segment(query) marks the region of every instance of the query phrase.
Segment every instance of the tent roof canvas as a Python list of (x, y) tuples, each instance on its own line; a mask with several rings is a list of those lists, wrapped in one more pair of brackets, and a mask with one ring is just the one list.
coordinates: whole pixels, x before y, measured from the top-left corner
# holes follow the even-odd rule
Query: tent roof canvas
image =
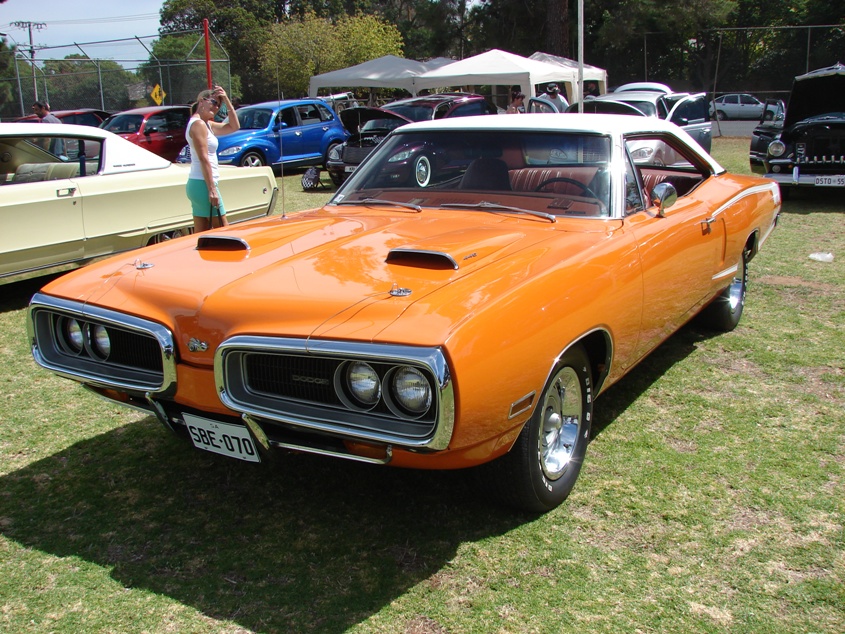
[[(528, 57), (535, 60), (558, 65), (576, 72), (575, 78), (577, 82), (578, 62), (568, 58), (537, 51)], [(607, 74), (606, 70), (591, 65), (585, 64), (583, 66), (584, 80), (591, 81), (599, 81), (606, 82), (607, 78)]]
[(407, 59), (392, 55), (387, 55), (350, 67), (333, 71), (312, 77), (309, 86), (309, 95), (315, 98), (320, 88), (339, 87), (371, 87), (402, 88), (415, 94), (414, 79), (427, 71), (454, 62), (446, 58), (436, 58), (428, 62), (422, 62)]
[(427, 72), (416, 78), (414, 83), (417, 90), (424, 88), (465, 85), (520, 85), (522, 91), (527, 95), (533, 95), (533, 85), (550, 81), (560, 81), (572, 73), (566, 72), (562, 73), (562, 67), (542, 61), (534, 60), (497, 49), (491, 50)]

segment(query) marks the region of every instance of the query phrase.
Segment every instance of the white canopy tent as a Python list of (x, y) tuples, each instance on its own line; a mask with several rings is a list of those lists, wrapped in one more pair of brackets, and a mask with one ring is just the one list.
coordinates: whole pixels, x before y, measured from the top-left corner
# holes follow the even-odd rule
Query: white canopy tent
[(427, 72), (415, 78), (414, 83), (416, 89), (453, 86), (476, 86), (483, 85), (512, 86), (517, 85), (526, 96), (535, 96), (535, 85), (550, 82), (562, 83), (573, 87), (573, 92), (568, 92), (567, 97), (571, 102), (577, 95), (577, 64), (574, 71), (561, 65), (524, 57), (497, 49), (492, 50)]
[(415, 78), (427, 71), (453, 63), (453, 60), (445, 58), (436, 58), (428, 62), (422, 62), (405, 59), (391, 54), (350, 67), (326, 73), (312, 77), (309, 84), (309, 97), (316, 97), (321, 88), (340, 87), (369, 87), (402, 88), (415, 95), (418, 89), (415, 85)]
[[(567, 85), (567, 99), (571, 94), (573, 98), (569, 99), (571, 103), (578, 100), (576, 96), (580, 94), (578, 87), (578, 62), (572, 59), (541, 52), (535, 52), (528, 58), (535, 60), (558, 65), (562, 67), (572, 74), (570, 79), (564, 81)], [(600, 95), (607, 93), (607, 74), (606, 70), (587, 64), (583, 64), (583, 80), (597, 82)]]

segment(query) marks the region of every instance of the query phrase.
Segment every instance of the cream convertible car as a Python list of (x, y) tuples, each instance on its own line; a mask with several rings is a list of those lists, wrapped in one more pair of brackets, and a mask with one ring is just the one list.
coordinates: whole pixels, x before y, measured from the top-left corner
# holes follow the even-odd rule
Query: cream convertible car
[[(174, 164), (107, 131), (87, 126), (49, 124), (1, 123), (0, 128), (0, 253), (0, 284), (77, 267), (95, 258), (136, 248), (190, 233), (192, 226), (191, 209), (185, 193), (188, 167)], [(220, 187), (231, 223), (267, 215), (274, 209), (277, 192), (276, 180), (270, 168), (222, 168)]]

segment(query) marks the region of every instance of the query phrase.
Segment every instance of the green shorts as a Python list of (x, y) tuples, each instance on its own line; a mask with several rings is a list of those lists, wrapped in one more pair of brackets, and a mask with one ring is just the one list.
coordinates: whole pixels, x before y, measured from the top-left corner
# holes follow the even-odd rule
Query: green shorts
[[(212, 209), (209, 201), (208, 190), (204, 179), (188, 179), (186, 186), (186, 194), (192, 206), (192, 215), (197, 217), (212, 218)], [(220, 202), (219, 207), (219, 215), (223, 216), (226, 214), (222, 198), (216, 183), (215, 184)], [(216, 208), (213, 215), (218, 215)]]

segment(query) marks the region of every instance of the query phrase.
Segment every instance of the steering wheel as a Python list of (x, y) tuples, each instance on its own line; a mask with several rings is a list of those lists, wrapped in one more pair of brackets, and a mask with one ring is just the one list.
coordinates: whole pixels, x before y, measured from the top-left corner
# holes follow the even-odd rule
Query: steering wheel
[(566, 177), (553, 177), (555, 178), (550, 178), (544, 181), (535, 188), (534, 192), (539, 192), (544, 187), (549, 184), (557, 182), (565, 182), (576, 186), (581, 189), (586, 196), (597, 199), (599, 198), (588, 186), (577, 180)]

